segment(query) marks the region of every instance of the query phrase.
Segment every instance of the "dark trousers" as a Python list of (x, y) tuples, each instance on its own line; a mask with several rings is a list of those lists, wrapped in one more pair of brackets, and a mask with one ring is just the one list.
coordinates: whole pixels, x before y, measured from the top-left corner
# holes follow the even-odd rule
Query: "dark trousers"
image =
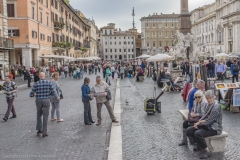
[(217, 72), (217, 75), (218, 79), (223, 81), (223, 74), (221, 72)]
[(8, 118), (10, 113), (11, 111), (14, 116), (16, 116), (16, 114), (15, 109), (13, 104), (14, 98), (10, 99), (8, 98), (6, 99), (8, 106), (8, 108), (4, 118)]
[(100, 74), (100, 67), (98, 67), (98, 70)]
[(105, 76), (106, 72), (103, 72), (103, 78), (105, 78)]
[(238, 75), (233, 75), (232, 78), (232, 83), (234, 83), (234, 79), (236, 78), (236, 82), (238, 82)]
[(123, 78), (123, 73), (120, 73), (121, 77), (122, 80)]
[(213, 71), (211, 70), (207, 70), (208, 79), (209, 78), (213, 78)]
[(31, 78), (28, 78), (28, 87), (31, 87)]
[(207, 148), (207, 144), (206, 143), (205, 138), (208, 137), (212, 136), (217, 135), (217, 131), (210, 129), (211, 130), (198, 129), (198, 130), (193, 127), (189, 127), (187, 130), (187, 136), (192, 138), (196, 140), (195, 141), (197, 145), (197, 146), (200, 151), (205, 149)]
[(188, 120), (185, 120), (183, 123), (183, 128), (186, 129), (189, 127), (193, 126), (195, 124), (193, 123), (189, 123)]
[(82, 101), (84, 105), (84, 123), (87, 124), (93, 122), (91, 114), (91, 110), (90, 101), (88, 100), (82, 100)]
[(193, 78), (192, 74), (189, 74), (190, 82), (191, 84), (193, 82)]
[[(47, 125), (49, 113), (50, 103), (50, 99), (36, 99), (36, 103), (37, 113), (37, 121), (36, 130), (41, 130), (43, 135), (46, 135), (47, 133)], [(43, 116), (43, 120), (42, 122), (42, 118)]]

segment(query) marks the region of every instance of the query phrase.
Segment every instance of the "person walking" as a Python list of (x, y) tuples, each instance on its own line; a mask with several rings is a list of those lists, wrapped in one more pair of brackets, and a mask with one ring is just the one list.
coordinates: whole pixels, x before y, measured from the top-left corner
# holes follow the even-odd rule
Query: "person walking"
[(31, 79), (31, 74), (29, 70), (27, 69), (25, 74), (26, 78), (28, 81), (28, 87), (31, 87), (31, 81), (32, 77)]
[(89, 88), (90, 79), (87, 77), (84, 78), (84, 83), (81, 88), (82, 92), (82, 101), (84, 105), (84, 124), (87, 125), (92, 125), (90, 124), (95, 123), (92, 119), (91, 112), (90, 100), (92, 100), (91, 96), (92, 98), (92, 95), (90, 93), (90, 86)]
[(16, 96), (17, 89), (17, 85), (12, 81), (10, 80), (10, 76), (6, 76), (5, 78), (5, 82), (3, 84), (3, 88), (7, 103), (8, 104), (8, 108), (6, 113), (3, 119), (6, 122), (8, 119), (10, 112), (12, 112), (13, 116), (9, 118), (11, 119), (16, 118), (16, 112), (14, 107), (13, 102)]
[(66, 79), (67, 77), (67, 76), (69, 69), (67, 65), (65, 65), (64, 70), (64, 74)]
[[(56, 71), (53, 75), (52, 86), (53, 84), (54, 95), (50, 97), (50, 101), (52, 106), (51, 113), (51, 121), (53, 121), (57, 120), (57, 122), (63, 122), (64, 120), (60, 118), (60, 100), (62, 92), (59, 84), (58, 83), (59, 73), (57, 72)], [(54, 115), (56, 111), (57, 119), (55, 119)]]
[[(49, 114), (50, 102), (50, 96), (53, 96), (55, 93), (53, 87), (53, 85), (51, 81), (45, 80), (46, 75), (42, 72), (40, 72), (39, 75), (40, 81), (34, 84), (30, 93), (30, 97), (36, 97), (36, 101), (37, 115), (37, 121), (36, 130), (38, 130), (37, 135), (43, 134), (42, 135), (42, 137), (44, 137), (48, 136), (47, 127), (48, 118)], [(42, 115), (43, 117), (43, 123), (42, 120)]]
[(125, 72), (125, 67), (122, 65), (120, 68), (120, 74), (122, 80)]
[(234, 83), (234, 79), (236, 78), (236, 82), (238, 82), (239, 70), (240, 70), (239, 65), (238, 65), (236, 60), (234, 60), (234, 62), (231, 67), (232, 79), (232, 83)]
[(111, 106), (109, 100), (107, 100), (106, 95), (107, 97), (107, 92), (110, 92), (110, 88), (108, 84), (102, 81), (100, 76), (97, 76), (96, 79), (96, 83), (92, 88), (92, 92), (96, 98), (97, 108), (97, 115), (98, 121), (96, 125), (100, 125), (102, 120), (101, 113), (101, 108), (104, 103), (107, 108), (108, 112), (111, 118), (113, 123), (118, 123), (118, 122), (115, 117)]
[(114, 79), (115, 68), (116, 67), (112, 66), (111, 67), (112, 79)]
[(106, 83), (109, 85), (111, 85), (110, 80), (111, 73), (110, 68), (108, 65), (106, 68)]

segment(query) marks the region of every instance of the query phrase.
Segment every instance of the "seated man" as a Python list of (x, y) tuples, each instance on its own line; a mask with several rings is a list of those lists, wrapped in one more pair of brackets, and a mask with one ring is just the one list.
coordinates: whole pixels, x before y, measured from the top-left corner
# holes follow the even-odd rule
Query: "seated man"
[(136, 78), (137, 81), (139, 81), (139, 76), (144, 76), (142, 68), (140, 68), (136, 71), (138, 71)]

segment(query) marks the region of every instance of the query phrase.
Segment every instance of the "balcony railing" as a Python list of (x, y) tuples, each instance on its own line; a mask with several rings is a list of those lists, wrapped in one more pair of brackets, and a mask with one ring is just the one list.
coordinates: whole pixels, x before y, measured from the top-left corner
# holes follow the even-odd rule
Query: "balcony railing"
[(0, 48), (7, 49), (14, 49), (14, 41), (11, 39), (0, 37)]
[(54, 28), (58, 30), (62, 30), (63, 29), (65, 24), (63, 23), (62, 23), (55, 21), (54, 24)]
[(90, 45), (84, 45), (85, 48), (90, 48)]
[(73, 48), (73, 46), (74, 48), (73, 43), (63, 42), (59, 42), (57, 41), (52, 43), (52, 47), (66, 48)]

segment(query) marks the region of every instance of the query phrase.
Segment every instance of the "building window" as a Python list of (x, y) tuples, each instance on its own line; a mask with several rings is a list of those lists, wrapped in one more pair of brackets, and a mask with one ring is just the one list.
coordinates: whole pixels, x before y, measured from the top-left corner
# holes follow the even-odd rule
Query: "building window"
[(37, 38), (37, 32), (36, 31), (32, 31), (32, 38)]
[(174, 23), (172, 23), (172, 28), (174, 28)]
[(159, 45), (159, 47), (162, 47), (162, 42), (160, 40)]
[(19, 29), (15, 29), (11, 30), (12, 29), (8, 30), (8, 36), (11, 37), (20, 36), (19, 31)]
[(153, 47), (156, 47), (156, 43), (154, 41), (153, 43)]
[(167, 28), (168, 27), (168, 23), (165, 23), (165, 27)]
[(43, 3), (43, 0), (39, 0), (40, 3)]
[(106, 54), (107, 53), (107, 49), (105, 49)]
[(51, 37), (49, 35), (47, 38), (48, 43), (49, 42), (51, 42)]
[(116, 46), (116, 44), (118, 43), (114, 42)]
[(35, 17), (35, 9), (33, 5), (32, 7), (32, 19), (36, 18)]
[(149, 27), (147, 22), (146, 24), (146, 28), (148, 28)]
[(155, 23), (152, 24), (153, 28), (155, 28)]
[(124, 49), (124, 52), (126, 52), (126, 49)]
[(229, 38), (232, 38), (232, 29), (229, 29)]
[[(55, 13), (51, 12), (51, 19), (53, 23), (54, 21), (54, 14)], [(67, 25), (67, 24), (66, 23), (66, 25)], [(66, 26), (66, 28), (67, 28), (67, 27)]]
[(110, 55), (111, 60), (112, 59), (112, 55)]
[(112, 42), (110, 42), (110, 45), (112, 45)]
[(42, 23), (42, 12), (40, 12), (40, 23)]
[(159, 26), (160, 29), (162, 25), (160, 21)]
[(105, 42), (105, 45), (107, 45), (107, 42)]
[(168, 46), (168, 41), (166, 41), (166, 46)]
[(165, 35), (165, 37), (168, 38), (168, 32), (166, 30)]
[(55, 8), (58, 9), (58, 2), (59, 1), (55, 0)]
[[(15, 17), (15, 8), (14, 4), (7, 4), (7, 9), (8, 17)], [(1, 3), (1, 5), (2, 5), (2, 4)]]
[(119, 42), (119, 45), (121, 45), (121, 42)]
[(117, 55), (115, 55), (115, 59), (117, 59)]
[(46, 0), (46, 6), (48, 9), (48, 0)]
[(130, 52), (130, 49), (128, 49), (128, 52)]
[(44, 34), (40, 34), (40, 38), (43, 42), (45, 39), (45, 35)]
[(111, 54), (112, 53), (112, 49), (110, 49)]
[(107, 35), (107, 30), (105, 30), (105, 35)]
[(113, 38), (116, 39), (116, 37)]
[(121, 49), (119, 49), (119, 52), (121, 52)]
[(47, 16), (47, 26), (49, 26), (49, 16)]
[(117, 49), (115, 49), (115, 52), (117, 52)]
[(149, 47), (149, 43), (147, 43), (147, 47)]

